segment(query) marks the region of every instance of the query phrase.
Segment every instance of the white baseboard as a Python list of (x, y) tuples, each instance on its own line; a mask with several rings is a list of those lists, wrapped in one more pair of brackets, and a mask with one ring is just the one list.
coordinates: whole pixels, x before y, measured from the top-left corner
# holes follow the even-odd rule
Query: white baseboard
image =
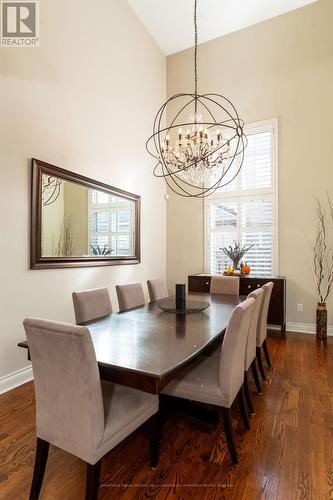
[[(302, 333), (312, 334), (316, 334), (316, 325), (314, 324), (300, 323), (291, 322), (287, 322), (286, 327), (287, 331), (291, 332)], [(328, 336), (333, 336), (333, 326), (328, 326), (327, 332)], [(273, 325), (269, 325), (269, 329), (276, 330), (280, 330), (280, 327)]]
[[(316, 325), (314, 324), (300, 323), (287, 322), (287, 331), (305, 333), (312, 334), (316, 334)], [(327, 334), (330, 336), (333, 335), (333, 326), (328, 326), (327, 330)]]
[(0, 394), (4, 393), (21, 385), (33, 379), (32, 366), (27, 367), (23, 368), (9, 374), (0, 378)]

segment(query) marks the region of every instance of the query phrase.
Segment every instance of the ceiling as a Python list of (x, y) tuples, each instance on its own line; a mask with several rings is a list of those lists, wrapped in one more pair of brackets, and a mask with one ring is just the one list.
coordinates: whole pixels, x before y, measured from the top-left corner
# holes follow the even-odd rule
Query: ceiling
[[(319, 0), (198, 0), (198, 14), (199, 44), (260, 22), (314, 2)], [(127, 0), (166, 56), (185, 49), (194, 46), (193, 19), (193, 12), (194, 0)]]

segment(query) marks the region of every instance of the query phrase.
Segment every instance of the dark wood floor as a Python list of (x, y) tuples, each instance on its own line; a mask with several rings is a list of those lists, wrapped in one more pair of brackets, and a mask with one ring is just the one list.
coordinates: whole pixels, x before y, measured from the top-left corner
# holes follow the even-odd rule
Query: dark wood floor
[[(213, 433), (209, 433), (181, 415), (169, 414), (161, 447), (160, 466), (154, 471), (150, 469), (148, 448), (144, 430), (138, 432), (108, 455), (103, 464), (99, 499), (143, 499), (147, 498), (162, 499), (267, 499), (291, 500), (298, 499), (333, 500), (333, 338), (329, 339), (326, 346), (317, 344), (315, 336), (288, 333), (285, 340), (276, 333), (270, 337), (270, 349), (274, 366), (262, 396), (253, 396), (257, 413), (251, 420), (252, 430), (246, 433), (239, 425), (237, 407), (234, 412), (235, 422), (235, 431), (240, 452), (240, 467), (231, 467), (221, 426)], [(35, 439), (33, 385), (31, 383), (0, 396), (0, 499), (27, 499), (33, 468)], [(81, 500), (84, 496), (85, 469), (82, 461), (52, 446), (41, 496), (42, 499)]]

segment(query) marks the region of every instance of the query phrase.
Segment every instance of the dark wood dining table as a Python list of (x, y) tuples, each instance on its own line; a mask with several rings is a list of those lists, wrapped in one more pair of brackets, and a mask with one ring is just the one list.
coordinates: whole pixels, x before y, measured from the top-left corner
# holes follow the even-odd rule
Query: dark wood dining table
[[(182, 367), (209, 348), (213, 342), (223, 335), (233, 309), (243, 298), (229, 295), (218, 294), (214, 295), (207, 294), (189, 293), (187, 300), (202, 302), (209, 302), (210, 306), (201, 312), (193, 314), (175, 314), (162, 311), (158, 306), (158, 301), (126, 312), (115, 314), (96, 320), (85, 323), (90, 331), (100, 372), (101, 378), (125, 385), (137, 388), (147, 392), (158, 394), (163, 388)], [(28, 348), (28, 343), (24, 341), (19, 343), (20, 347)]]

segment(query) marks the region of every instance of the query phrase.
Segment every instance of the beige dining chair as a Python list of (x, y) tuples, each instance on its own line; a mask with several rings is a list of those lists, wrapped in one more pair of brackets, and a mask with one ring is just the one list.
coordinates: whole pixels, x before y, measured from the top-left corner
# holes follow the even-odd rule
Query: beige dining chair
[(90, 289), (71, 293), (73, 301), (76, 323), (76, 324), (80, 324), (112, 314), (112, 306), (108, 289), (106, 288), (98, 288), (94, 289)]
[(50, 444), (62, 449), (87, 462), (86, 499), (93, 500), (97, 499), (102, 458), (135, 430), (147, 421), (150, 420), (150, 437), (151, 465), (156, 468), (158, 459), (158, 427), (157, 422), (158, 396), (146, 393), (139, 390), (100, 380), (97, 362), (90, 333), (87, 327), (36, 319), (25, 319), (24, 324), (32, 362), (36, 400), (36, 410), (37, 444), (35, 464), (29, 500), (37, 500), (40, 493), (47, 461)]
[(267, 342), (267, 322), (269, 306), (272, 292), (274, 286), (273, 282), (269, 282), (263, 285), (264, 294), (259, 315), (259, 318), (257, 334), (257, 346), (256, 353), (259, 370), (263, 380), (266, 381), (267, 379), (263, 365), (262, 361), (261, 352), (261, 348), (263, 348), (264, 354), (269, 368), (273, 367), (272, 366), (269, 354)]
[(120, 285), (116, 285), (116, 289), (118, 300), (119, 308), (119, 312), (121, 312), (144, 305), (145, 303), (145, 299), (143, 289), (141, 283), (136, 282), (130, 284)]
[(147, 283), (150, 299), (151, 302), (161, 299), (162, 299), (169, 296), (169, 294), (165, 281), (161, 279), (155, 279), (153, 280), (148, 280)]
[(234, 464), (238, 464), (238, 456), (233, 435), (231, 415), (231, 407), (236, 397), (239, 403), (242, 418), (246, 429), (250, 429), (243, 389), (245, 353), (248, 332), (256, 299), (249, 298), (234, 308), (224, 336), (220, 358), (200, 356), (186, 367), (163, 389), (162, 394), (175, 397), (217, 406), (221, 408), (224, 426), (228, 447)]
[[(210, 288), (210, 294), (221, 294), (239, 296), (239, 284), (240, 282), (239, 277), (225, 276), (215, 275), (211, 277)], [(222, 342), (223, 341), (219, 340), (215, 348), (210, 352), (209, 356), (215, 357), (219, 358), (221, 349)]]
[(239, 277), (233, 276), (212, 276), (210, 286), (210, 293), (213, 294), (239, 295), (239, 284), (240, 282)]
[(258, 394), (262, 394), (262, 391), (256, 366), (256, 340), (260, 310), (264, 293), (264, 289), (260, 288), (250, 292), (247, 298), (251, 298), (255, 299), (255, 303), (248, 333), (246, 346), (244, 370), (244, 390), (245, 396), (250, 413), (254, 416), (255, 412), (251, 398), (248, 383), (248, 372), (251, 367)]

